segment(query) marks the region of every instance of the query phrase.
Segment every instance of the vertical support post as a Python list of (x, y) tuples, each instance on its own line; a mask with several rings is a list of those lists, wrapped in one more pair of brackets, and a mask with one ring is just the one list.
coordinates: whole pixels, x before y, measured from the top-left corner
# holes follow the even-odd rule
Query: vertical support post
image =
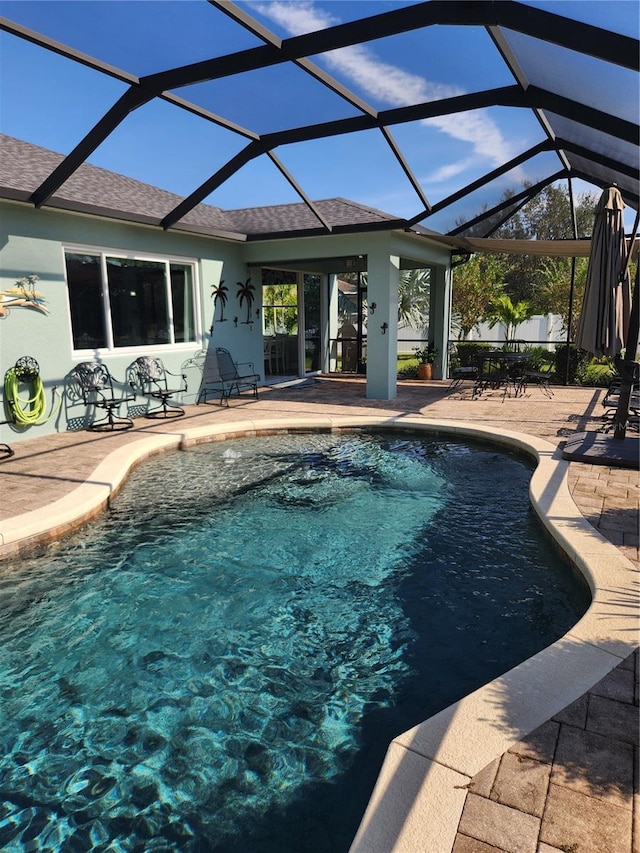
[(332, 340), (336, 337), (338, 325), (338, 297), (337, 276), (334, 274), (321, 276), (321, 312), (320, 316), (321, 356), (320, 368), (322, 372), (327, 373), (335, 370), (335, 354), (332, 350)]
[(451, 304), (451, 287), (452, 275), (451, 270), (439, 265), (432, 268), (432, 279), (430, 291), (429, 330), (429, 339), (439, 351), (434, 366), (434, 378), (441, 379), (447, 375), (449, 356), (448, 350)]
[(296, 374), (299, 379), (305, 376), (305, 359), (306, 349), (305, 345), (306, 337), (306, 322), (304, 292), (304, 272), (297, 272), (297, 299), (298, 321), (297, 350), (297, 367)]
[[(569, 373), (570, 365), (569, 350), (571, 339), (571, 328), (573, 320), (573, 309), (575, 285), (576, 259), (574, 255), (571, 260), (571, 274), (570, 283), (569, 306), (567, 324), (567, 337), (566, 341), (567, 353), (565, 369), (565, 385), (569, 385)], [(570, 204), (570, 211), (572, 219), (572, 229), (574, 241), (578, 239), (577, 223), (572, 184), (570, 176), (567, 180)]]
[(368, 256), (368, 304), (376, 303), (377, 307), (374, 315), (369, 315), (367, 327), (367, 381), (366, 396), (370, 399), (391, 400), (397, 396), (397, 361), (398, 291), (400, 260), (398, 256), (389, 255), (385, 245), (380, 251), (370, 252)]

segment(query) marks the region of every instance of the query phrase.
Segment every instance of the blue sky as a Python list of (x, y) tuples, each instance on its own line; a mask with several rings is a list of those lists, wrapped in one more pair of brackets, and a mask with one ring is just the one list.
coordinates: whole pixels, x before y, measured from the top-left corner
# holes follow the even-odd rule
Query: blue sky
[[(202, 0), (38, 1), (0, 2), (1, 15), (138, 76), (259, 45), (260, 41)], [(513, 83), (512, 79), (484, 28), (437, 27), (338, 50), (312, 59), (353, 93), (381, 110)], [(5, 33), (0, 33), (0, 131), (63, 153), (69, 152), (126, 88), (124, 84)], [(90, 162), (185, 196), (246, 145), (246, 139), (157, 99), (132, 113), (92, 155)], [(539, 124), (528, 111), (495, 108), (396, 126), (392, 131), (432, 204), (545, 138)], [(422, 207), (378, 131), (281, 147), (275, 152), (311, 199), (344, 196), (403, 217), (418, 213)], [(181, 89), (176, 93), (249, 130), (265, 133), (292, 126), (358, 115), (358, 111), (302, 71), (276, 67)], [(258, 0), (240, 5), (278, 36), (287, 37), (399, 7), (392, 1)], [(252, 162), (206, 200), (226, 208), (295, 202), (300, 199), (267, 157)], [(539, 7), (638, 37), (638, 7), (636, 1), (570, 2), (530, 3)], [(548, 153), (507, 175), (491, 193), (469, 199), (445, 216), (424, 221), (429, 227), (448, 231), (457, 215), (472, 215), (482, 202), (495, 203), (505, 187), (519, 188), (523, 179), (535, 181), (558, 168), (558, 159)], [(625, 91), (638, 83), (621, 68), (610, 81), (591, 76), (601, 89), (593, 98)], [(544, 45), (549, 57), (544, 70), (553, 77), (559, 50)], [(589, 74), (588, 61), (574, 54), (576, 73)], [(521, 37), (521, 48), (540, 47)], [(594, 189), (578, 183), (577, 192)], [(621, 101), (620, 110), (633, 109)]]

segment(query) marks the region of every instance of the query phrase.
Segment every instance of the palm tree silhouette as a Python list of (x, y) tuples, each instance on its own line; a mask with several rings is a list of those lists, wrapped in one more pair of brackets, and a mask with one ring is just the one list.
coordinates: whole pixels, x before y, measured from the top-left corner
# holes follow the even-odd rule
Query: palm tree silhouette
[(255, 287), (251, 284), (251, 280), (249, 277), (245, 283), (239, 282), (237, 284), (239, 288), (237, 295), (239, 299), (240, 308), (245, 300), (247, 304), (247, 319), (243, 324), (252, 324), (251, 315), (251, 309), (255, 296)]
[(219, 285), (216, 287), (212, 287), (212, 297), (214, 301), (214, 315), (212, 319), (212, 324), (210, 329), (210, 333), (213, 333), (216, 306), (219, 301), (221, 305), (221, 309), (219, 322), (225, 322), (224, 313), (224, 308), (228, 299), (227, 295), (228, 289), (224, 284), (224, 280), (221, 280)]

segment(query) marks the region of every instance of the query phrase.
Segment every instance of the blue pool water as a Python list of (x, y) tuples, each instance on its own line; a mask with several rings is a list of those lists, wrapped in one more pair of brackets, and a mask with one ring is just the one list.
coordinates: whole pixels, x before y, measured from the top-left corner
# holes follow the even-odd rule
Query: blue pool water
[(219, 851), (223, 853), (346, 853), (373, 786), (390, 739), (554, 641), (576, 622), (589, 604), (586, 589), (557, 556), (530, 509), (527, 492), (532, 466), (520, 457), (480, 445), (409, 435), (342, 434), (257, 437), (207, 445), (150, 459), (134, 472), (107, 515), (38, 557), (0, 568), (0, 847), (7, 851)]

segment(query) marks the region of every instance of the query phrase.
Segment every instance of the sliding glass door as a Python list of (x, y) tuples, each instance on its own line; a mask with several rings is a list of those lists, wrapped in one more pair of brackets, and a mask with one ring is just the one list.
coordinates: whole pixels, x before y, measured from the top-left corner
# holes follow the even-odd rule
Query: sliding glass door
[(263, 308), (263, 331), (265, 370), (267, 376), (290, 376), (301, 377), (310, 372), (320, 370), (322, 366), (322, 337), (321, 276), (302, 272), (262, 269)]

